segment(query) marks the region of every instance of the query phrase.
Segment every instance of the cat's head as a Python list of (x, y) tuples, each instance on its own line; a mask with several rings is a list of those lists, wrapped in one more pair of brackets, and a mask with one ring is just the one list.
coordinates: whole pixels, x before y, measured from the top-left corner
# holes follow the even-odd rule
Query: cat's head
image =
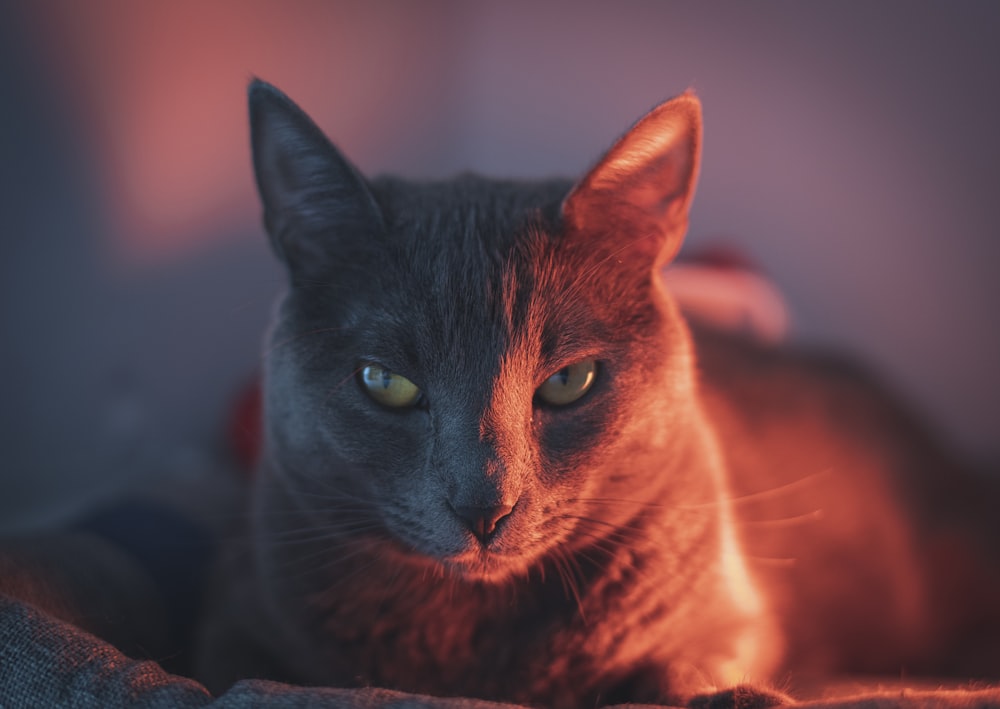
[(493, 181), (470, 176), (439, 182), (411, 182), (388, 178), (366, 181), (305, 114), (277, 89), (256, 80), (250, 87), (251, 130), (257, 182), (273, 247), (287, 267), (291, 286), (280, 304), (267, 349), (265, 475), (290, 492), (316, 528), (374, 539), (403, 563), (443, 565), (468, 578), (497, 580), (524, 573), (538, 560), (617, 535), (653, 501), (665, 502), (671, 494), (670, 467), (681, 461), (693, 405), (690, 339), (657, 274), (682, 243), (697, 170), (701, 129), (699, 101), (689, 94), (662, 104), (637, 123), (579, 183)]

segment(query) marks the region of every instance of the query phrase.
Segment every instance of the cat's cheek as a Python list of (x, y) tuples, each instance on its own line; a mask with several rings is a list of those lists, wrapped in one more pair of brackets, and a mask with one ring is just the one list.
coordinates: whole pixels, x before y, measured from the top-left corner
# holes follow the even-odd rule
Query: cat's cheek
[(444, 506), (426, 505), (424, 499), (397, 497), (393, 500), (383, 499), (380, 505), (381, 514), (385, 527), (398, 542), (401, 550), (413, 557), (412, 561), (432, 563), (458, 551), (457, 545), (450, 540), (457, 538), (457, 526), (452, 523)]
[(585, 405), (566, 410), (540, 411), (536, 414), (535, 433), (542, 462), (539, 476), (548, 485), (558, 484), (558, 481), (576, 476), (578, 472), (594, 464), (616, 437), (616, 403), (606, 397), (602, 400), (589, 402)]

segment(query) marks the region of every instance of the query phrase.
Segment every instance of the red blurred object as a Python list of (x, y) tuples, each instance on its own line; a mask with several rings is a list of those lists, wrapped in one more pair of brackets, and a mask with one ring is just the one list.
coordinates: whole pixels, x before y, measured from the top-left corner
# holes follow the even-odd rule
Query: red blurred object
[(789, 332), (790, 315), (784, 296), (776, 284), (763, 274), (743, 249), (724, 243), (717, 243), (686, 254), (666, 268), (663, 273), (664, 281), (683, 313), (689, 321), (713, 328), (740, 334), (764, 344), (774, 345), (785, 341)]
[(692, 250), (678, 260), (682, 262), (723, 269), (737, 269), (752, 272), (759, 272), (757, 265), (744, 250), (734, 244), (716, 243)]
[(262, 427), (262, 395), (260, 378), (256, 375), (237, 395), (228, 424), (228, 441), (236, 461), (247, 476), (252, 476), (260, 455)]

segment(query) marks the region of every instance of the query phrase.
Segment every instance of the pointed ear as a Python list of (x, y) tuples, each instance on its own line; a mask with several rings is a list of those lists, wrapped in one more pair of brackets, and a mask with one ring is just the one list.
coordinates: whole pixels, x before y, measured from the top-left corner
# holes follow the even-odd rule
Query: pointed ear
[(256, 180), (263, 207), (265, 225), (276, 253), (289, 267), (293, 275), (303, 275), (330, 260), (335, 250), (335, 243), (346, 238), (361, 238), (383, 228), (381, 212), (366, 182), (357, 169), (345, 159), (307, 115), (283, 93), (268, 83), (254, 79), (248, 89), (252, 151)]
[(631, 258), (646, 260), (653, 269), (662, 266), (677, 253), (687, 227), (689, 207), (693, 197), (699, 164), (702, 126), (700, 101), (689, 91), (658, 106), (636, 123), (605, 155), (600, 161), (572, 190), (562, 204), (562, 217), (567, 229), (567, 238), (587, 241), (592, 246), (599, 242), (603, 250), (634, 254)]

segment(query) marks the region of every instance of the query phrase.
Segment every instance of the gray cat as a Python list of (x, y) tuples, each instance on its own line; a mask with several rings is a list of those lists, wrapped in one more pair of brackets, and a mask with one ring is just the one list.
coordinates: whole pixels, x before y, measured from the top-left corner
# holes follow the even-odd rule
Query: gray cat
[[(898, 671), (900, 666), (939, 668), (944, 658), (983, 657), (955, 639), (980, 618), (951, 603), (934, 562), (951, 556), (940, 529), (957, 529), (947, 511), (931, 518), (926, 500), (940, 496), (928, 480), (964, 477), (957, 465), (864, 372), (833, 358), (770, 350), (711, 331), (692, 333), (658, 275), (681, 247), (696, 179), (701, 141), (701, 104), (687, 93), (646, 114), (580, 181), (513, 182), (466, 176), (447, 181), (366, 180), (287, 96), (256, 80), (249, 90), (255, 172), (272, 245), (289, 272), (290, 286), (278, 307), (266, 350), (264, 448), (253, 491), (250, 532), (226, 565), (202, 655), (202, 679), (217, 692), (241, 677), (263, 677), (313, 685), (386, 687), (440, 696), (468, 696), (552, 707), (586, 707), (629, 701), (676, 703), (741, 682), (765, 682), (780, 672)], [(745, 701), (765, 705), (780, 698), (761, 690)]]

